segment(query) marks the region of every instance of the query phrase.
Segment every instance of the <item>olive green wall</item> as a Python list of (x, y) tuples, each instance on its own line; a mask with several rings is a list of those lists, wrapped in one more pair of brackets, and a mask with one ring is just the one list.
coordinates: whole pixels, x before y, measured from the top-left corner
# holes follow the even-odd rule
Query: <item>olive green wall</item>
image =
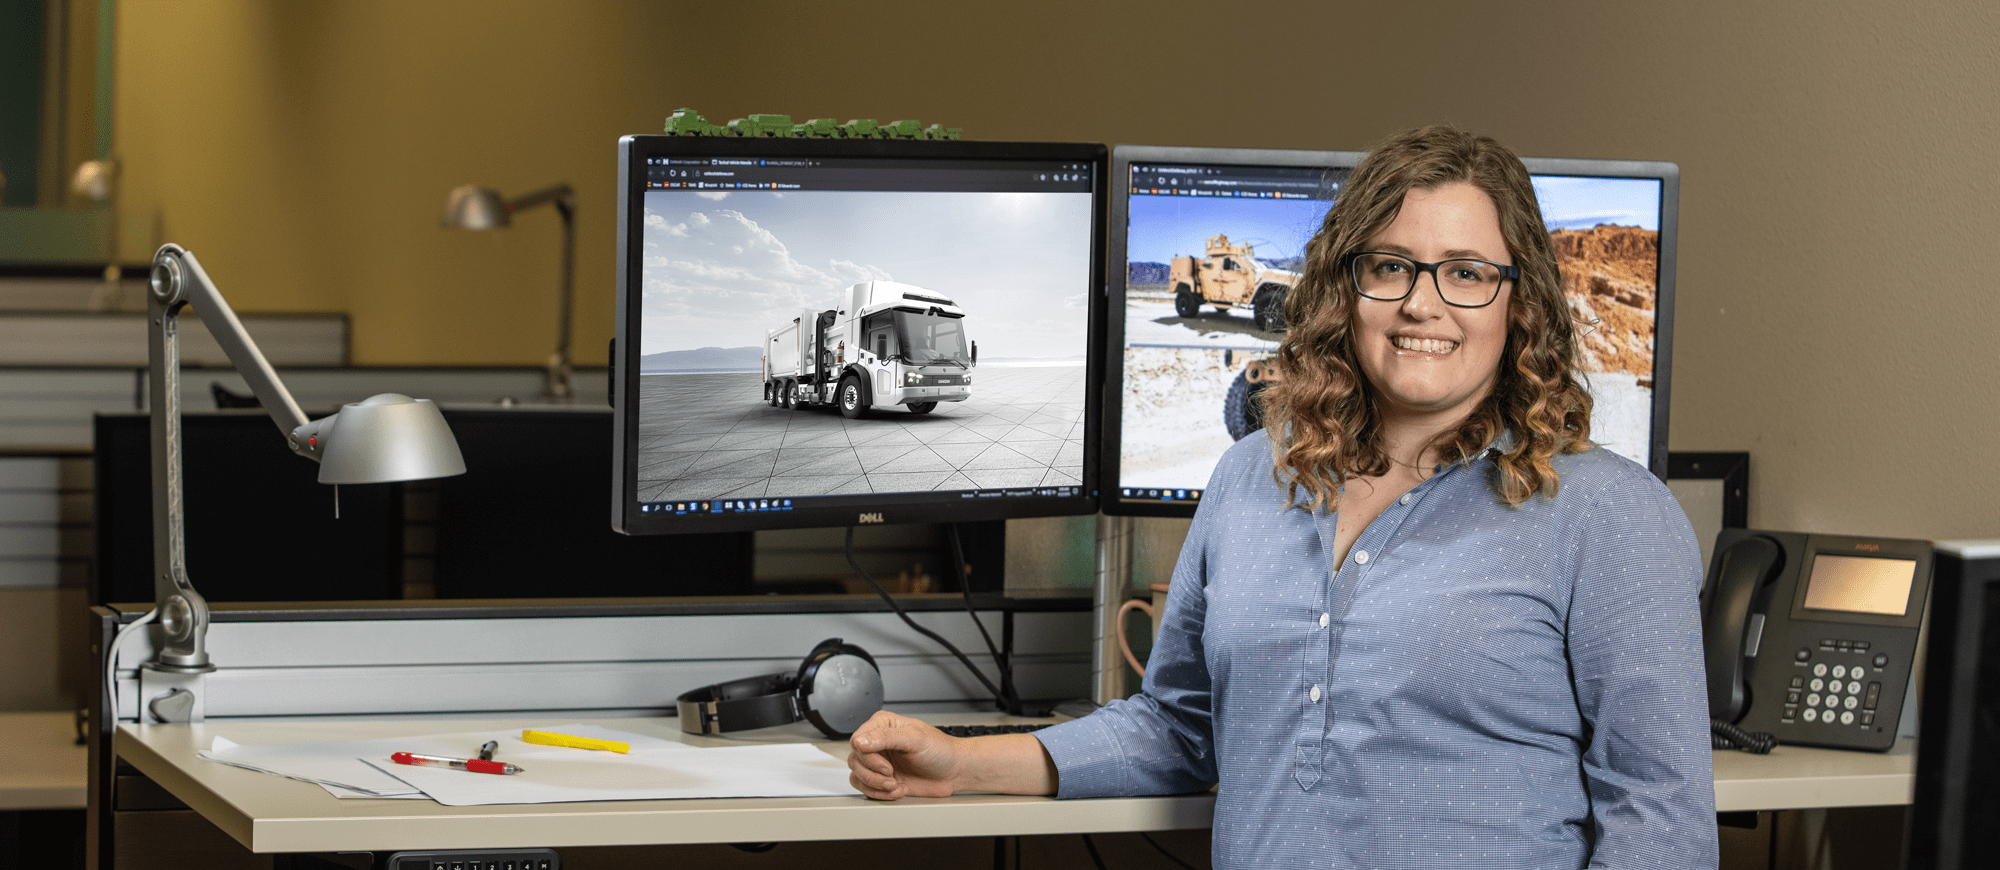
[(505, 233), (449, 233), (435, 225), (447, 189), (473, 181), (514, 193), (565, 179), (580, 195), (579, 350), (597, 362), (611, 330), (615, 137), (656, 131), (671, 108), (690, 105), (716, 121), (755, 112), (946, 122), (973, 137), (1358, 150), (1396, 129), (1445, 120), (1496, 136), (1524, 155), (1666, 159), (1683, 167), (1672, 438), (1674, 449), (1751, 451), (1754, 524), (1777, 528), (1941, 538), (1999, 535), (2000, 357), (1991, 351), (2000, 302), (1981, 265), (2000, 233), (2000, 9), (1983, 0), (1918, 3), (1811, 2), (1269, 3), (880, 3), (182, 2), (119, 2), (118, 129), (128, 208), (159, 208), (165, 238), (193, 248), (242, 310), (350, 310), (360, 363), (537, 363), (551, 347), (557, 237), (555, 215), (526, 213)]

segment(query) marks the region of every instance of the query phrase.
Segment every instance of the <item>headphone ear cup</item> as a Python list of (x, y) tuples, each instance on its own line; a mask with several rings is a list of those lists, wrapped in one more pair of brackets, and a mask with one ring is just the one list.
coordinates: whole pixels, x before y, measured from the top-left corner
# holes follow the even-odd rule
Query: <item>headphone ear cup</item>
[(798, 687), (799, 707), (805, 718), (830, 738), (843, 740), (882, 707), (884, 692), (879, 667), (865, 650), (836, 638), (824, 641), (809, 655), (799, 674)]
[(859, 648), (846, 644), (842, 638), (834, 637), (820, 641), (804, 659), (801, 664), (798, 673), (802, 682), (809, 670), (813, 668), (817, 662), (832, 654), (839, 652), (844, 648), (858, 650)]

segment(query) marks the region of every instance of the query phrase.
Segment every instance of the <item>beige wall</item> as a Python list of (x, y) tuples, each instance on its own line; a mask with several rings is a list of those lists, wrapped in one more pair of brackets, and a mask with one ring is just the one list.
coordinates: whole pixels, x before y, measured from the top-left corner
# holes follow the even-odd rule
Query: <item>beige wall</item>
[(513, 193), (565, 179), (580, 190), (579, 356), (598, 361), (611, 329), (615, 136), (656, 131), (671, 108), (691, 105), (716, 121), (755, 112), (946, 122), (974, 137), (1359, 150), (1397, 128), (1448, 120), (1497, 136), (1525, 155), (1674, 160), (1683, 171), (1672, 429), (1675, 450), (1750, 450), (1754, 525), (1789, 529), (1942, 538), (2000, 535), (2000, 481), (1992, 466), (2000, 423), (2000, 357), (1990, 350), (2000, 299), (1981, 262), (2000, 235), (2000, 6), (1979, 0), (1938, 2), (1358, 3), (881, 3), (173, 2), (119, 2), (118, 145), (126, 161), (126, 206), (159, 208), (165, 237), (195, 249), (239, 309), (352, 311), (360, 363), (536, 363), (551, 346), (557, 234), (554, 214), (526, 214), (506, 233), (452, 233), (435, 225), (446, 190), (475, 180)]

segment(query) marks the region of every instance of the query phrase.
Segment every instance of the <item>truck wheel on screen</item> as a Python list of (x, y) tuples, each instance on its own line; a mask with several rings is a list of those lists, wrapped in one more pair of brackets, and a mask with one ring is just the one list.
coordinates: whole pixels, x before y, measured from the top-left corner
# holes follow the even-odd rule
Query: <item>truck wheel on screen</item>
[(1263, 427), (1260, 404), (1254, 401), (1266, 384), (1252, 383), (1247, 379), (1247, 372), (1239, 372), (1232, 382), (1225, 399), (1224, 416), (1225, 425), (1233, 440), (1239, 440)]
[(869, 408), (869, 402), (858, 379), (851, 374), (841, 379), (838, 396), (840, 411), (843, 417), (850, 419), (860, 418), (866, 414)]
[(1267, 289), (1257, 295), (1255, 300), (1254, 317), (1257, 327), (1262, 331), (1271, 332), (1284, 330), (1286, 326), (1284, 316), (1285, 291), (1277, 289)]
[(935, 409), (938, 403), (934, 401), (920, 402), (908, 403), (909, 412), (913, 414), (926, 414)]
[(1175, 297), (1175, 308), (1177, 315), (1183, 318), (1193, 318), (1199, 316), (1202, 300), (1185, 283), (1177, 286)]
[(779, 398), (777, 384), (774, 382), (766, 381), (763, 386), (764, 392), (764, 397), (770, 406), (775, 407), (779, 405)]
[(789, 409), (793, 407), (793, 396), (794, 390), (792, 381), (780, 381), (778, 386), (779, 398), (779, 407)]

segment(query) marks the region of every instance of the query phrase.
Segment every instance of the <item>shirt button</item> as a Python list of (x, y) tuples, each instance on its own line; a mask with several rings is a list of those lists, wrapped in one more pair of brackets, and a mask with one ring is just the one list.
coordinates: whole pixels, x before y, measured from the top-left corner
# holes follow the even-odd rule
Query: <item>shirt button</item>
[(1410, 500), (1411, 496), (1407, 493), (1400, 497), (1399, 502), (1401, 504), (1408, 504)]
[(1310, 689), (1309, 696), (1312, 702), (1316, 704), (1320, 701), (1321, 696), (1321, 692), (1318, 686), (1315, 685)]
[(1356, 551), (1354, 559), (1357, 563), (1364, 565), (1368, 563), (1370, 556), (1366, 550)]
[(1326, 613), (1322, 613), (1318, 621), (1319, 627), (1326, 628), (1330, 623), (1330, 614)]

